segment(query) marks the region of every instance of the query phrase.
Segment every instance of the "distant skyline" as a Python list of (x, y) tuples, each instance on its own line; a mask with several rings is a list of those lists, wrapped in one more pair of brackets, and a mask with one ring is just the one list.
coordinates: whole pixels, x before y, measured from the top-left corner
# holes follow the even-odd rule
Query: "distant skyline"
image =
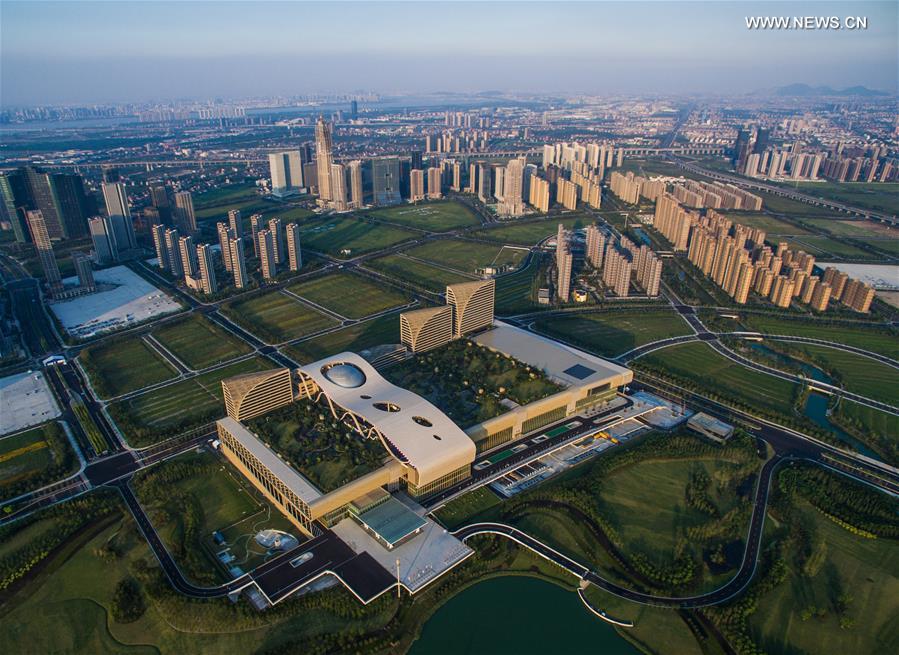
[[(859, 85), (897, 92), (897, 3), (893, 2), (478, 2), (20, 2), (5, 0), (0, 5), (0, 102), (4, 106), (61, 103), (95, 103), (196, 98), (348, 92), (365, 89), (386, 93), (474, 92), (484, 90), (565, 93), (710, 93), (737, 94), (799, 82), (840, 88)], [(866, 16), (869, 29), (862, 31), (755, 31), (746, 28), (745, 16)]]

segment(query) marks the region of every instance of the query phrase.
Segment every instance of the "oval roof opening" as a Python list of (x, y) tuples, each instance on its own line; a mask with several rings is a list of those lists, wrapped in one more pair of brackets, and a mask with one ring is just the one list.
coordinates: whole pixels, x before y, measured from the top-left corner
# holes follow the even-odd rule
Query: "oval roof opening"
[(322, 373), (328, 380), (337, 385), (344, 388), (356, 388), (364, 385), (366, 381), (366, 377), (363, 371), (355, 365), (350, 363), (338, 363), (327, 367), (323, 367)]

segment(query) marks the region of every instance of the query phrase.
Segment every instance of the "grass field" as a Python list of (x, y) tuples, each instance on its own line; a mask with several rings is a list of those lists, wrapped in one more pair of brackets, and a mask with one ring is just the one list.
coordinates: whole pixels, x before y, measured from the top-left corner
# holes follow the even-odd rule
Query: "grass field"
[(372, 211), (368, 216), (393, 223), (436, 232), (448, 231), (457, 228), (478, 225), (480, 221), (469, 209), (460, 203), (451, 201), (445, 202), (432, 202), (416, 205), (403, 205)]
[(889, 253), (892, 255), (899, 256), (899, 239), (888, 239), (880, 238), (878, 239), (866, 239), (862, 241), (868, 245)]
[(555, 317), (551, 319), (538, 319), (535, 324), (538, 330), (582, 347), (601, 356), (616, 356), (643, 344), (671, 337), (690, 334), (689, 326), (674, 311), (665, 309), (647, 309), (603, 312), (595, 314), (576, 315)]
[(495, 303), (495, 311), (500, 314), (510, 314), (527, 312), (539, 307), (536, 301), (536, 295), (541, 281), (538, 277), (542, 270), (540, 253), (537, 253), (532, 257), (527, 266), (513, 273), (502, 275), (496, 278)]
[(100, 397), (109, 398), (131, 392), (176, 377), (177, 371), (143, 340), (140, 335), (98, 343), (85, 349), (78, 357), (89, 376), (93, 387)]
[(229, 318), (250, 331), (268, 343), (279, 343), (301, 337), (333, 326), (338, 323), (330, 317), (305, 305), (285, 294), (275, 291), (243, 299), (237, 299), (222, 306), (223, 311)]
[(202, 220), (227, 217), (228, 211), (235, 208), (248, 215), (266, 209), (270, 206), (262, 200), (261, 196), (257, 193), (255, 184), (249, 182), (225, 186), (202, 193), (196, 195), (193, 200), (197, 220)]
[(195, 426), (221, 417), (224, 412), (224, 403), (222, 399), (221, 380), (236, 375), (273, 368), (269, 361), (258, 357), (254, 357), (132, 398), (111, 404), (108, 409), (131, 445), (137, 447), (149, 445), (166, 436), (171, 436)]
[[(645, 461), (616, 470), (604, 480), (600, 501), (602, 513), (608, 517), (625, 542), (627, 551), (638, 550), (659, 565), (670, 562), (679, 540), (687, 539), (685, 528), (706, 522), (709, 517), (685, 504), (684, 491), (693, 469), (701, 466), (714, 480), (715, 472), (729, 468), (727, 461), (693, 460)], [(721, 492), (714, 484), (709, 487), (712, 500), (723, 516), (737, 504), (737, 497), (731, 492)]]
[(555, 234), (559, 223), (563, 224), (567, 229), (578, 228), (584, 228), (592, 222), (592, 218), (585, 216), (567, 216), (563, 218), (556, 218), (540, 221), (521, 223), (511, 223), (498, 228), (480, 230), (472, 234), (475, 236), (503, 243), (516, 245), (531, 246), (544, 239)]
[(796, 320), (764, 315), (747, 314), (741, 319), (747, 328), (767, 334), (800, 336), (836, 342), (880, 353), (895, 359), (899, 359), (899, 332), (860, 327), (856, 328), (850, 325), (824, 324), (820, 322)]
[[(133, 487), (147, 510), (158, 518), (156, 527), (170, 551), (176, 554), (179, 565), (190, 577), (199, 582), (213, 580), (228, 581), (230, 577), (215, 557), (216, 552), (227, 547), (236, 558), (232, 564), (250, 570), (265, 561), (265, 551), (252, 538), (260, 529), (275, 528), (302, 537), (291, 523), (268, 503), (233, 467), (208, 451), (192, 452), (166, 461), (134, 477)], [(191, 508), (184, 509), (185, 504), (203, 507), (195, 516), (201, 520), (189, 533), (185, 531), (185, 519)], [(166, 469), (189, 465), (197, 470), (194, 474), (180, 477), (167, 475)], [(227, 542), (227, 546), (217, 546), (211, 536), (213, 531), (220, 531)], [(160, 485), (164, 485), (165, 493), (161, 494)]]
[(479, 268), (490, 266), (517, 266), (527, 254), (527, 250), (453, 239), (433, 241), (406, 251), (407, 255), (445, 266), (464, 273), (475, 274)]
[(849, 391), (877, 400), (899, 406), (899, 370), (870, 358), (824, 346), (801, 344), (790, 344), (796, 348), (808, 354), (814, 362), (821, 364), (826, 371), (835, 373), (843, 387)]
[[(385, 248), (413, 238), (416, 233), (399, 228), (347, 217), (301, 223), (300, 229), (303, 248), (325, 253), (335, 257), (351, 257)], [(340, 253), (345, 249), (351, 250), (349, 255)]]
[(441, 523), (449, 530), (454, 530), (470, 522), (473, 517), (497, 505), (501, 502), (499, 497), (487, 488), (482, 486), (451, 501), (439, 509), (435, 514)]
[(31, 488), (52, 482), (75, 470), (77, 460), (61, 426), (54, 421), (17, 434), (0, 439), (0, 497), (5, 498), (24, 492), (27, 488)]
[(763, 208), (771, 212), (804, 218), (805, 217), (846, 217), (845, 213), (817, 206), (771, 194), (763, 191), (754, 190), (753, 193), (763, 198)]
[(869, 436), (868, 440), (881, 443), (879, 449), (887, 452), (890, 448), (894, 451), (899, 450), (896, 445), (896, 436), (899, 432), (899, 416), (897, 416), (843, 399), (836, 408), (834, 416), (841, 425), (848, 423), (850, 427), (854, 427), (854, 431)]
[(899, 240), (899, 230), (889, 229), (886, 225), (861, 219), (851, 220), (847, 218), (842, 220), (838, 219), (804, 219), (805, 222), (837, 236), (843, 236), (861, 239), (879, 237), (895, 240)]
[(399, 343), (399, 316), (395, 313), (359, 323), (288, 346), (284, 350), (286, 354), (299, 363), (306, 364), (331, 355), (346, 351), (355, 352), (381, 344)]
[(186, 365), (196, 371), (234, 358), (248, 353), (252, 350), (245, 342), (220, 327), (207, 318), (194, 314), (182, 320), (167, 323), (153, 331), (153, 336)]
[(394, 278), (404, 283), (419, 287), (438, 293), (444, 292), (447, 284), (470, 281), (476, 278), (455, 273), (413, 260), (401, 255), (389, 255), (366, 262), (366, 266), (372, 269)]
[(832, 238), (821, 236), (803, 236), (795, 239), (796, 244), (800, 249), (817, 254), (821, 254), (832, 255), (839, 258), (858, 259), (876, 259), (877, 255), (869, 253), (851, 244), (845, 243)]
[(338, 272), (310, 280), (293, 284), (288, 287), (289, 291), (348, 318), (357, 319), (408, 303), (409, 297), (389, 287), (375, 283), (367, 278), (347, 272)]
[[(880, 653), (895, 652), (899, 639), (899, 624), (896, 619), (899, 614), (899, 544), (888, 539), (866, 539), (852, 534), (828, 519), (804, 502), (798, 508), (816, 528), (826, 544), (826, 560), (817, 575), (807, 576), (793, 569), (788, 580), (761, 597), (757, 609), (750, 620), (751, 631), (767, 653)], [(840, 580), (852, 597), (850, 613), (856, 623), (850, 628), (840, 628), (838, 617), (833, 609), (835, 580)], [(827, 615), (802, 621), (801, 612), (811, 606), (825, 609)]]
[(864, 183), (800, 182), (797, 188), (805, 194), (869, 209), (895, 214), (899, 211), (899, 183)]
[(723, 357), (703, 343), (687, 343), (669, 347), (635, 360), (637, 366), (644, 362), (652, 367), (664, 370), (674, 377), (690, 381), (708, 391), (753, 406), (784, 414), (791, 414), (793, 399), (799, 387), (790, 382), (740, 366)]
[(747, 227), (763, 229), (769, 237), (772, 235), (796, 235), (811, 234), (808, 230), (787, 221), (771, 216), (755, 212), (740, 213), (735, 211), (727, 212), (727, 217), (734, 221)]

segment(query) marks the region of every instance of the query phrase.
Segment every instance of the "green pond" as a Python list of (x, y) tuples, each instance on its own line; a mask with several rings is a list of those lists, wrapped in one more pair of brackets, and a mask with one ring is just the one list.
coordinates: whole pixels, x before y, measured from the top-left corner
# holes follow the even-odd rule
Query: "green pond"
[(413, 645), (409, 655), (529, 655), (573, 654), (608, 655), (638, 655), (639, 651), (616, 633), (614, 627), (589, 612), (576, 593), (537, 579), (523, 576), (505, 576), (484, 581), (467, 589), (451, 599), (425, 624), (420, 638)]

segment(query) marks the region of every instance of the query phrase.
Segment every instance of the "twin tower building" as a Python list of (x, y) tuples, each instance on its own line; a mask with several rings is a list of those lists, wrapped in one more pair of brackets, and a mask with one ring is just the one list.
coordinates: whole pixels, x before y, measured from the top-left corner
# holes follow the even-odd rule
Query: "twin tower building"
[(465, 335), (490, 327), (493, 323), (495, 288), (495, 279), (489, 279), (449, 285), (446, 288), (446, 305), (404, 312), (400, 316), (400, 330), (401, 342), (415, 353), (423, 352), (437, 348)]

